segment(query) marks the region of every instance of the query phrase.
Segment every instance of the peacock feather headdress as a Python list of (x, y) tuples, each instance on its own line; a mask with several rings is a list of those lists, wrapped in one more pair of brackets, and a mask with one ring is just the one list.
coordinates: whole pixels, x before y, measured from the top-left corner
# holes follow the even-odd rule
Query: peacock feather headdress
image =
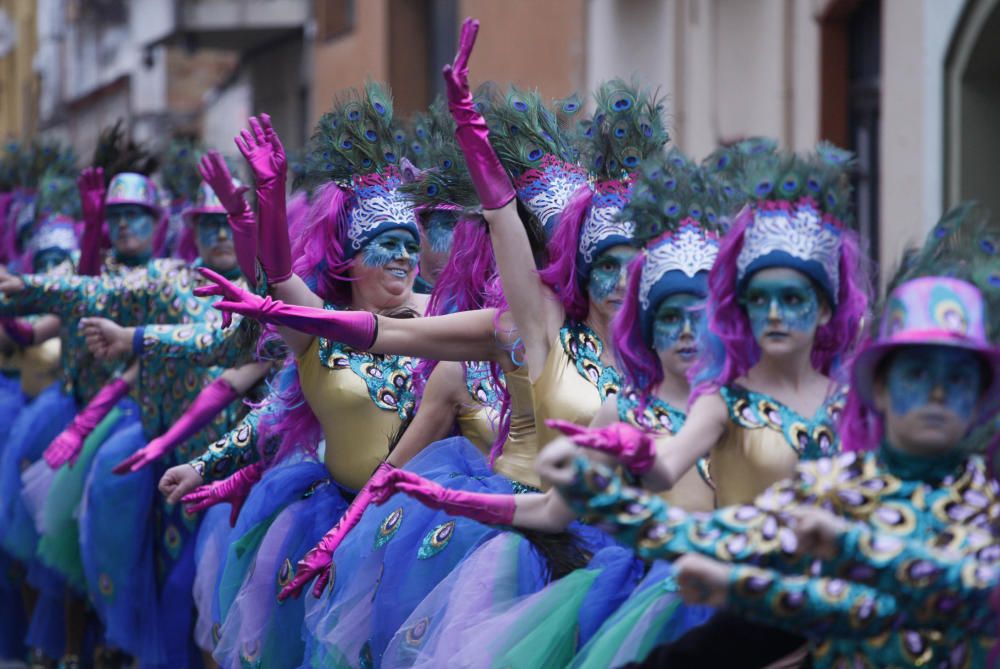
[(402, 185), (401, 190), (412, 201), (418, 212), (434, 210), (466, 210), (476, 208), (478, 201), (463, 155), (454, 137), (455, 125), (444, 99), (439, 97), (432, 104), (427, 112), (415, 114), (411, 124), (409, 154), (420, 171), (415, 180)]
[(664, 107), (657, 97), (634, 82), (629, 84), (619, 78), (601, 84), (595, 94), (596, 108), (591, 118), (581, 124), (580, 145), (581, 160), (594, 179), (592, 200), (580, 233), (577, 255), (577, 274), (584, 280), (589, 273), (589, 266), (602, 250), (614, 245), (631, 242), (634, 232), (634, 222), (619, 216), (631, 197), (631, 175), (643, 161), (662, 154), (663, 148), (669, 138), (663, 118)]
[(844, 228), (852, 222), (851, 190), (848, 172), (853, 166), (853, 155), (824, 142), (812, 153), (805, 156), (764, 152), (748, 160), (736, 176), (735, 186), (748, 200), (753, 211), (753, 219), (746, 230), (742, 247), (737, 259), (737, 279), (742, 285), (753, 272), (770, 267), (788, 267), (803, 272), (818, 284), (832, 304), (836, 305), (840, 282), (839, 269), (841, 240)]
[(717, 257), (726, 218), (734, 205), (726, 196), (718, 180), (678, 150), (673, 148), (668, 154), (645, 161), (634, 176), (632, 197), (620, 216), (624, 220), (634, 222), (637, 240), (645, 244), (638, 294), (642, 332), (647, 341), (651, 341), (655, 310), (662, 300), (675, 293), (707, 294), (707, 275)]
[(587, 183), (587, 172), (576, 164), (577, 154), (571, 142), (571, 137), (560, 124), (560, 114), (565, 120), (572, 112), (565, 110), (580, 103), (563, 101), (560, 111), (554, 111), (545, 105), (537, 91), (525, 91), (512, 86), (504, 95), (491, 86), (485, 86), (477, 92), (476, 105), (488, 123), (491, 143), (501, 162), (512, 177), (514, 187), (520, 201), (529, 212), (536, 217), (549, 237), (554, 233), (560, 215), (573, 195)]
[(399, 166), (405, 151), (405, 136), (393, 119), (393, 102), (387, 86), (369, 81), (363, 91), (351, 90), (338, 100), (333, 109), (322, 116), (308, 143), (305, 174), (300, 185), (310, 189), (331, 182), (350, 192), (348, 237), (349, 245), (348, 254), (353, 255), (375, 236), (392, 229), (407, 229), (419, 238), (412, 204), (399, 191), (404, 176)]
[(174, 199), (178, 199), (185, 203), (192, 203), (197, 199), (201, 182), (201, 177), (198, 171), (198, 162), (205, 151), (204, 147), (189, 139), (173, 139), (164, 151), (160, 171), (160, 176), (162, 184)]

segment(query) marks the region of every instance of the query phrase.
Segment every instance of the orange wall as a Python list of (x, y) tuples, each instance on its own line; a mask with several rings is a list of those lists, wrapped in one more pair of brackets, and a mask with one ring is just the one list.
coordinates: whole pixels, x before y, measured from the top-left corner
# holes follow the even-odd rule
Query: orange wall
[(387, 80), (389, 74), (387, 40), (388, 36), (387, 0), (364, 0), (354, 3), (355, 10), (354, 26), (351, 32), (316, 45), (314, 50), (313, 77), (309, 119), (310, 127), (316, 123), (321, 115), (330, 109), (337, 93), (344, 88), (363, 86), (367, 79)]
[(586, 0), (503, 0), (459, 0), (458, 24), (468, 15), (479, 19), (481, 24), (476, 46), (469, 66), (473, 86), (491, 79), (501, 83), (512, 82), (519, 86), (539, 89), (544, 97), (559, 98), (574, 92), (582, 92), (585, 82)]

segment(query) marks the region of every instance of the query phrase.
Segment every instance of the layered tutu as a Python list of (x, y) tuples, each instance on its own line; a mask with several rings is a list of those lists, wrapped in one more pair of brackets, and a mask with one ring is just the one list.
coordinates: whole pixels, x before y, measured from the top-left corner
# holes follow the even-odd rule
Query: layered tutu
[(216, 598), (219, 579), (232, 536), (232, 529), (229, 524), (230, 504), (220, 504), (210, 508), (203, 514), (195, 547), (195, 559), (196, 571), (193, 589), (193, 596), (197, 614), (195, 629), (195, 642), (201, 650), (209, 653), (214, 649), (217, 637), (217, 621), (213, 612), (217, 607)]
[(54, 475), (43, 501), (39, 529), (41, 535), (37, 554), (42, 563), (60, 573), (72, 589), (82, 594), (86, 589), (80, 546), (78, 511), (87, 476), (100, 446), (114, 434), (139, 422), (139, 408), (132, 399), (124, 399), (100, 422), (84, 442), (83, 448), (75, 464), (61, 467)]
[(166, 657), (159, 616), (154, 549), (154, 536), (151, 510), (156, 489), (157, 478), (152, 466), (124, 476), (113, 474), (112, 468), (147, 443), (141, 424), (133, 422), (110, 436), (99, 449), (86, 480), (80, 514), (80, 548), (89, 597), (106, 630), (107, 646), (120, 649), (137, 658), (144, 667), (164, 667)]
[(53, 383), (28, 404), (22, 408), (11, 426), (7, 442), (0, 459), (0, 544), (9, 555), (26, 563), (34, 558), (37, 547), (38, 535), (33, 517), (21, 494), (22, 484), (21, 475), (30, 465), (40, 459), (44, 451), (55, 437), (69, 424), (76, 412), (76, 407), (72, 397), (64, 393), (59, 383)]
[[(334, 555), (334, 583), (318, 601), (307, 594), (307, 667), (390, 665), (382, 659), (387, 647), (411, 615), (442, 582), (491, 538), (503, 533), (501, 529), (431, 509), (407, 495), (394, 495), (382, 507), (370, 508)], [(514, 483), (491, 471), (483, 455), (466, 439), (457, 437), (435, 442), (407, 464), (405, 468), (448, 488), (484, 493), (514, 494)], [(525, 540), (522, 558), (510, 576), (514, 580), (516, 596), (532, 593), (543, 587), (549, 578), (548, 563), (544, 556)], [(578, 525), (574, 531), (574, 544), (590, 552), (611, 542), (603, 533)]]
[(246, 667), (296, 667), (302, 662), (304, 645), (302, 641), (303, 601), (295, 598), (280, 603), (276, 595), (294, 577), (295, 565), (336, 522), (347, 508), (349, 493), (331, 482), (326, 468), (315, 460), (305, 460), (270, 469), (253, 489), (240, 515), (219, 581), (219, 605), (222, 622), (213, 655), (224, 669), (239, 669)]
[(580, 651), (572, 663), (573, 667), (583, 669), (602, 669), (643, 661), (654, 647), (674, 641), (690, 629), (706, 622), (715, 611), (710, 607), (684, 604), (678, 594), (670, 563), (657, 561), (633, 593), (603, 624)]

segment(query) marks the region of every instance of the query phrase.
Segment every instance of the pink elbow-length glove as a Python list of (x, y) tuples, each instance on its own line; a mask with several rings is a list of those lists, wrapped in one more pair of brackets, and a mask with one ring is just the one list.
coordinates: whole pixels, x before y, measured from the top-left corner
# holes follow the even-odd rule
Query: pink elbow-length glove
[(515, 192), (511, 182), (490, 143), (487, 125), (482, 115), (475, 109), (468, 81), (469, 74), (468, 63), (479, 28), (479, 22), (467, 17), (462, 25), (459, 49), (453, 63), (445, 66), (443, 70), (449, 109), (456, 123), (456, 139), (466, 159), (469, 173), (482, 206), (486, 210), (499, 209), (515, 198)]
[(346, 536), (350, 529), (356, 525), (366, 508), (372, 504), (381, 505), (396, 493), (404, 493), (418, 500), (427, 507), (443, 511), (451, 515), (467, 517), (480, 522), (496, 525), (510, 525), (513, 521), (516, 506), (513, 495), (476, 493), (446, 488), (405, 470), (395, 468), (384, 462), (358, 495), (340, 522), (298, 564), (295, 577), (279, 594), (279, 599), (298, 594), (306, 583), (318, 574), (318, 578), (312, 593), (318, 597), (326, 585), (333, 553)]
[(255, 286), (257, 249), (257, 230), (254, 215), (243, 194), (249, 190), (247, 186), (239, 186), (233, 182), (233, 178), (222, 156), (216, 151), (209, 151), (200, 161), (198, 169), (203, 179), (212, 189), (226, 210), (229, 223), (233, 233), (234, 248), (241, 271), (251, 286)]
[(35, 337), (33, 325), (24, 319), (8, 318), (1, 318), (0, 323), (4, 331), (10, 339), (20, 347), (27, 347), (33, 345)]
[(225, 379), (217, 378), (203, 389), (180, 418), (162, 435), (156, 438), (114, 467), (112, 471), (116, 474), (126, 474), (138, 471), (147, 465), (159, 459), (212, 421), (214, 417), (240, 396)]
[(201, 486), (181, 498), (186, 505), (186, 511), (190, 514), (198, 513), (220, 503), (227, 503), (231, 504), (230, 526), (235, 527), (240, 511), (254, 485), (259, 482), (266, 468), (265, 461), (259, 461), (239, 470), (226, 479)]
[(199, 268), (199, 272), (215, 285), (195, 288), (195, 294), (201, 297), (220, 296), (225, 298), (212, 306), (226, 314), (237, 313), (261, 322), (292, 328), (311, 335), (323, 337), (360, 350), (366, 350), (373, 345), (377, 336), (377, 321), (374, 314), (364, 311), (336, 311), (291, 305), (267, 296), (261, 297), (242, 288), (213, 271), (206, 268)]
[(259, 225), (257, 253), (269, 283), (279, 283), (291, 277), (291, 255), (287, 224), (286, 192), (287, 161), (283, 147), (271, 124), (269, 115), (262, 114), (259, 121), (255, 116), (249, 119), (250, 131), (243, 130), (235, 140), (236, 145), (251, 167), (255, 175)]
[(105, 188), (103, 167), (88, 167), (82, 171), (77, 181), (84, 227), (80, 247), (80, 257), (77, 270), (80, 275), (89, 276), (98, 276), (101, 271), (104, 216)]
[(96, 427), (110, 412), (117, 402), (127, 395), (130, 389), (130, 384), (120, 378), (113, 380), (101, 389), (95, 396), (74, 418), (68, 427), (56, 437), (42, 455), (52, 469), (57, 469), (67, 462), (72, 466), (76, 461), (83, 447), (84, 441)]
[(551, 419), (545, 422), (551, 428), (561, 432), (572, 440), (576, 445), (610, 454), (618, 460), (634, 474), (642, 474), (651, 470), (656, 458), (656, 444), (653, 436), (631, 425), (620, 422), (601, 428), (587, 428), (568, 421)]

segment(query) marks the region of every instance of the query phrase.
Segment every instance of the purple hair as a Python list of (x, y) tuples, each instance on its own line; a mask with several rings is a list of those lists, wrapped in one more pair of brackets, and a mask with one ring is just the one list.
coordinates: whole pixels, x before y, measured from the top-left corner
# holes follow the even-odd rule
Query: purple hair
[(617, 366), (627, 385), (637, 390), (643, 396), (651, 395), (664, 378), (662, 366), (658, 357), (643, 336), (640, 316), (639, 289), (643, 267), (646, 257), (645, 253), (640, 252), (628, 265), (628, 281), (624, 302), (612, 322), (612, 335), (616, 350)]
[(587, 293), (580, 285), (577, 272), (576, 259), (582, 229), (590, 209), (593, 198), (593, 191), (587, 186), (581, 186), (568, 202), (560, 217), (558, 228), (547, 245), (549, 264), (538, 272), (542, 282), (554, 292), (569, 319), (580, 322), (586, 319), (589, 313), (589, 302)]
[(186, 262), (192, 262), (199, 257), (199, 254), (195, 240), (195, 232), (192, 225), (184, 225), (177, 244), (176, 256)]
[[(847, 452), (865, 452), (877, 449), (884, 435), (884, 424), (883, 417), (866, 404), (859, 393), (852, 389), (847, 394), (845, 405), (838, 424), (837, 429), (841, 442), (841, 450)], [(860, 346), (854, 357), (858, 356), (872, 344), (866, 343)]]
[(349, 247), (348, 236), (351, 195), (331, 181), (316, 190), (306, 213), (302, 216), (300, 229), (292, 237), (293, 272), (303, 278), (312, 290), (326, 302), (341, 305), (349, 305), (351, 298), (349, 271), (353, 264), (353, 259), (344, 252)]
[[(350, 305), (351, 295), (348, 273), (354, 260), (346, 256), (350, 195), (331, 181), (316, 190), (307, 211), (303, 213), (301, 201), (293, 200), (296, 205), (293, 216), (289, 215), (289, 235), (292, 241), (293, 272), (302, 278), (315, 293), (326, 302), (341, 306)], [(306, 401), (299, 382), (297, 363), (290, 355), (272, 385), (270, 400), (277, 405), (268, 429), (283, 435), (273, 462), (277, 462), (300, 449), (313, 454), (322, 435), (322, 430), (318, 420)], [(275, 328), (267, 326), (260, 344), (278, 336)]]
[[(737, 259), (742, 248), (746, 230), (753, 220), (753, 210), (749, 206), (740, 212), (722, 241), (718, 257), (709, 275), (709, 294), (708, 301), (709, 327), (716, 344), (707, 346), (704, 354), (690, 374), (695, 385), (690, 404), (703, 394), (709, 394), (745, 375), (760, 358), (760, 349), (753, 335), (746, 313), (739, 303), (737, 288)], [(857, 340), (868, 308), (870, 291), (867, 268), (862, 266), (862, 258), (856, 234), (852, 230), (842, 229), (839, 263), (840, 281), (837, 304), (828, 323), (816, 329), (810, 361), (816, 370), (826, 375), (837, 376), (842, 372), (842, 364)]]
[[(497, 312), (494, 323), (494, 328), (499, 328), (500, 317), (508, 308), (496, 267), (495, 258), (486, 226), (480, 220), (460, 220), (456, 226), (451, 253), (435, 285), (428, 306), (426, 316), (433, 316), (460, 311), (496, 308)], [(503, 445), (509, 435), (511, 412), (511, 400), (503, 379), (503, 370), (497, 362), (490, 362), (490, 375), (501, 400), (500, 421), (497, 430), (497, 437), (491, 448), (490, 461), (491, 466), (502, 452)], [(438, 361), (424, 359), (415, 366), (413, 377), (414, 391), (418, 398), (422, 397), (424, 387)]]

